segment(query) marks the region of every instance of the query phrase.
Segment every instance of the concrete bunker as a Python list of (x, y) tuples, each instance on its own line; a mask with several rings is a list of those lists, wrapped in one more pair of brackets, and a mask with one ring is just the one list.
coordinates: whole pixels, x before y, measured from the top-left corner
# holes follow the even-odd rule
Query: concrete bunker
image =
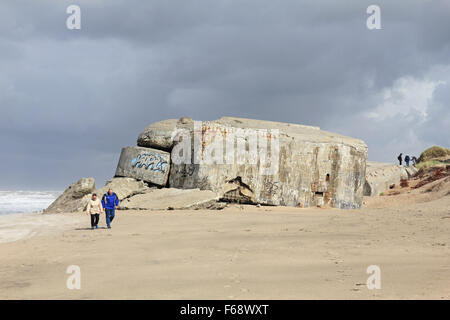
[[(367, 147), (363, 141), (321, 130), (317, 127), (249, 119), (224, 117), (214, 121), (197, 122), (187, 118), (166, 120), (151, 124), (138, 137), (138, 149), (152, 148), (154, 153), (158, 151), (167, 152), (169, 157), (164, 153), (164, 158), (169, 160), (164, 172), (146, 172), (145, 177), (151, 180), (157, 178), (160, 186), (183, 189), (196, 189), (215, 191), (223, 201), (254, 204), (296, 206), (300, 207), (325, 206), (340, 208), (357, 208), (361, 206), (364, 186), (367, 154)], [(227, 150), (235, 150), (243, 145), (244, 156), (237, 154), (228, 155)], [(127, 176), (134, 177), (133, 169), (128, 166), (120, 172)], [(180, 143), (192, 143), (180, 153)], [(185, 157), (186, 163), (175, 162), (181, 156)], [(210, 154), (214, 161), (204, 161)], [(136, 156), (136, 152), (128, 150), (129, 154)], [(180, 132), (184, 132), (183, 138), (179, 139)], [(223, 144), (216, 144), (215, 140), (219, 140)], [(235, 139), (230, 143), (230, 135)]]

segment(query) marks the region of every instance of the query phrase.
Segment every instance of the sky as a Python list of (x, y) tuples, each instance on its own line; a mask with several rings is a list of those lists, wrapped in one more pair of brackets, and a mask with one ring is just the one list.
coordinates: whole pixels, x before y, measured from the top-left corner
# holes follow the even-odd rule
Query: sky
[[(198, 120), (212, 120), (225, 116), (231, 116), (288, 122), (318, 126), (325, 130), (363, 139), (369, 147), (369, 160), (395, 163), (398, 153), (417, 155), (431, 145), (450, 146), (450, 0), (344, 0), (146, 0), (72, 0), (1, 0), (0, 5), (0, 190), (61, 190), (82, 177), (95, 177), (99, 187), (114, 174), (122, 147), (136, 145), (137, 136), (147, 125), (161, 120), (186, 116)], [(81, 29), (69, 30), (66, 25), (68, 5), (77, 4), (81, 10)], [(366, 22), (370, 15), (365, 11), (372, 4), (380, 6), (381, 29), (368, 29)]]

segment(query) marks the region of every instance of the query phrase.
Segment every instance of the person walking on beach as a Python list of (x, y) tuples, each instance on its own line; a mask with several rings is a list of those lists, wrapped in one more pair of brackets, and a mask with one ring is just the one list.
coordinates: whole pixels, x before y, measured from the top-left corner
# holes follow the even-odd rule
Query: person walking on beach
[(411, 161), (412, 161), (412, 165), (415, 166), (416, 166), (417, 162), (417, 158), (414, 156), (412, 156)]
[(95, 229), (94, 228), (98, 229), (98, 225), (100, 213), (103, 211), (103, 207), (101, 201), (98, 199), (96, 194), (94, 193), (92, 197), (87, 206), (87, 214), (90, 215), (91, 219), (91, 229)]
[(398, 159), (400, 167), (402, 164), (402, 153), (400, 153), (400, 154), (397, 159)]
[(119, 200), (118, 196), (114, 193), (112, 189), (109, 189), (107, 193), (103, 196), (102, 200), (102, 204), (105, 211), (106, 221), (107, 226), (110, 230), (111, 226), (111, 223), (113, 220), (115, 216), (115, 211), (117, 208), (119, 204)]
[(409, 166), (410, 158), (408, 154), (407, 156), (406, 154), (405, 159), (406, 166)]

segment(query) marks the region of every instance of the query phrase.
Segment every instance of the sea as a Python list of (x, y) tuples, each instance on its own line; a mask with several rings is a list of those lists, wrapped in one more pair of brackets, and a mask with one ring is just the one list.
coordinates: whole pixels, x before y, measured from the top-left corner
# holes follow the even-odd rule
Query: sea
[(12, 214), (25, 213), (37, 213), (41, 212), (51, 204), (62, 192), (60, 191), (0, 191), (0, 215)]

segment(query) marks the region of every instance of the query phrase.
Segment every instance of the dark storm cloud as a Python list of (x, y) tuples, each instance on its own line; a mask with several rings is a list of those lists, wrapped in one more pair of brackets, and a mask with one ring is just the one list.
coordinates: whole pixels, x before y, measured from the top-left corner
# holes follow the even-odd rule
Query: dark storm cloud
[[(83, 1), (7, 1), (0, 3), (0, 87), (2, 162), (0, 187), (60, 188), (82, 176), (93, 176), (103, 180), (113, 175), (121, 146), (134, 145), (138, 134), (149, 123), (163, 119), (187, 116), (201, 120), (212, 119), (225, 115), (309, 124), (364, 139), (369, 146), (369, 155), (372, 160), (391, 161), (400, 152), (416, 154), (430, 144), (448, 145), (449, 128), (450, 42), (450, 6), (448, 1), (376, 1), (381, 8), (382, 30), (369, 31), (366, 27), (366, 9), (373, 1), (290, 1), (237, 0)], [(65, 26), (67, 5), (80, 4), (82, 15), (82, 30), (68, 30)]]

